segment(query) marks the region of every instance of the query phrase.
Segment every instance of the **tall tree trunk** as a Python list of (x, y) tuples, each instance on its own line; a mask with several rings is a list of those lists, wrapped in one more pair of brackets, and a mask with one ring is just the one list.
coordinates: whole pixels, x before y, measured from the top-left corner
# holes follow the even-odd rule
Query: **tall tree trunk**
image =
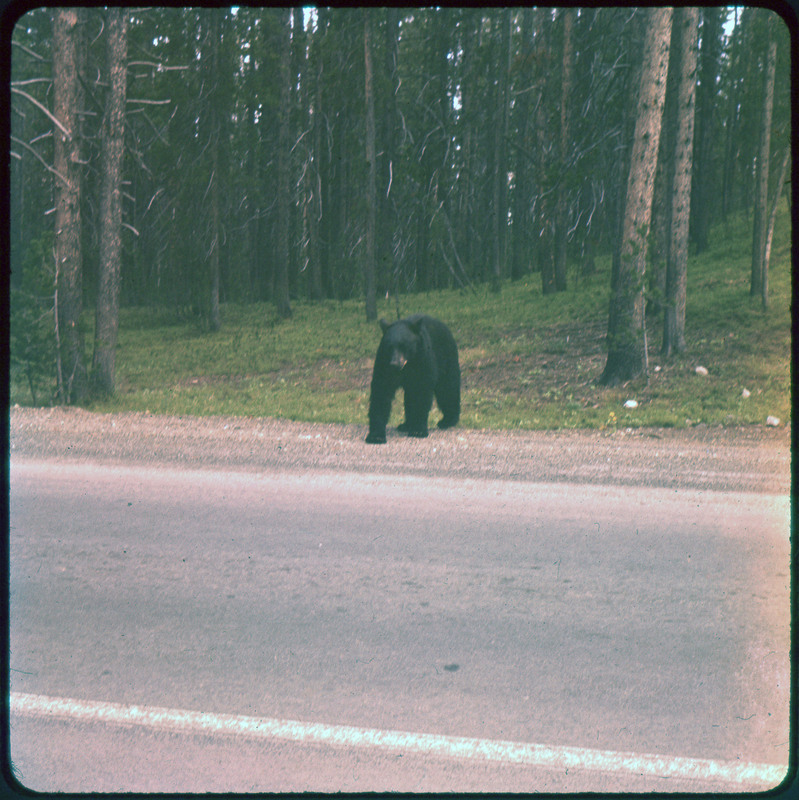
[(790, 144), (785, 150), (778, 176), (775, 190), (768, 219), (764, 253), (764, 267), (763, 274), (764, 284), (762, 294), (763, 307), (766, 308), (768, 303), (768, 283), (769, 265), (773, 233), (781, 194), (791, 153)]
[(220, 151), (222, 147), (222, 125), (220, 107), (223, 101), (220, 91), (221, 74), (219, 53), (221, 45), (220, 16), (225, 12), (220, 9), (209, 9), (206, 13), (210, 13), (209, 40), (211, 51), (209, 78), (212, 88), (208, 100), (209, 134), (211, 141), (211, 156), (212, 174), (210, 192), (211, 214), (211, 247), (209, 257), (210, 285), (209, 312), (209, 326), (211, 331), (218, 331), (221, 326), (219, 301), (220, 281), (220, 249), (222, 236), (220, 220)]
[(335, 295), (335, 285), (332, 278), (331, 255), (331, 240), (333, 232), (333, 188), (332, 146), (326, 134), (328, 116), (331, 111), (329, 98), (332, 93), (332, 88), (326, 80), (329, 61), (324, 46), (329, 37), (329, 19), (330, 9), (318, 7), (317, 31), (314, 38), (318, 62), (317, 67), (317, 107), (315, 111), (315, 124), (319, 125), (318, 137), (319, 147), (315, 149), (318, 178), (317, 184), (318, 200), (317, 230), (319, 273), (323, 296), (332, 299)]
[(533, 245), (531, 213), (531, 192), (532, 173), (530, 166), (532, 146), (531, 97), (530, 85), (533, 79), (531, 60), (525, 52), (534, 40), (534, 10), (529, 6), (525, 6), (522, 12), (521, 32), (522, 52), (526, 55), (520, 74), (523, 90), (516, 94), (514, 102), (518, 117), (518, 139), (521, 147), (516, 150), (515, 167), (515, 190), (513, 196), (513, 221), (512, 248), (509, 254), (511, 279), (516, 280), (529, 272)]
[(741, 134), (741, 109), (744, 105), (743, 98), (744, 93), (740, 76), (745, 69), (740, 63), (751, 57), (753, 48), (750, 34), (751, 26), (742, 24), (739, 9), (735, 8), (734, 13), (735, 27), (741, 29), (743, 36), (732, 37), (727, 57), (730, 63), (729, 72), (732, 77), (731, 85), (727, 88), (728, 100), (725, 118), (725, 143), (722, 164), (721, 217), (726, 221), (728, 215), (734, 208), (734, 196), (737, 183), (737, 174), (739, 167), (742, 135)]
[(384, 105), (382, 133), (382, 147), (383, 153), (380, 186), (380, 230), (378, 263), (382, 263), (383, 267), (379, 273), (398, 301), (398, 274), (395, 258), (394, 237), (402, 238), (398, 229), (398, 217), (395, 198), (396, 194), (395, 185), (397, 165), (397, 145), (398, 112), (397, 97), (399, 89), (399, 9), (390, 6), (386, 11), (385, 40), (385, 73), (388, 90)]
[(511, 57), (511, 16), (510, 9), (506, 8), (497, 13), (501, 28), (500, 47), (501, 60), (496, 89), (496, 119), (501, 127), (494, 137), (494, 181), (492, 211), (493, 228), (492, 232), (493, 244), (492, 290), (496, 292), (500, 290), (504, 275), (505, 247), (507, 228), (507, 148), (509, 121), (509, 95), (508, 88)]
[[(477, 134), (475, 125), (466, 123), (463, 132), (462, 154), (463, 174), (461, 178), (460, 206), (458, 210), (458, 217), (461, 221), (462, 226), (470, 235), (463, 237), (459, 250), (470, 274), (475, 274), (475, 265), (483, 261), (478, 256), (481, 250), (480, 232), (477, 225), (480, 218), (475, 161)], [(475, 69), (473, 65), (476, 59), (479, 24), (475, 12), (470, 9), (464, 13), (460, 41), (460, 45), (463, 52), (462, 67), (464, 78), (461, 90), (461, 105), (460, 118), (465, 121), (470, 121), (475, 114), (477, 104), (474, 99), (472, 75)], [(482, 278), (483, 271), (481, 266), (477, 274)]]
[[(544, 80), (537, 98), (534, 124), (536, 136), (536, 192), (534, 225), (538, 236), (534, 235), (537, 267), (541, 273), (543, 295), (556, 292), (555, 269), (555, 227), (556, 209), (554, 204), (553, 181), (556, 170), (554, 163), (556, 151), (550, 145), (550, 131), (554, 126), (549, 111), (557, 106), (557, 101), (554, 96), (554, 81)], [(554, 45), (555, 33), (551, 9), (541, 7), (536, 9), (536, 33), (538, 52), (542, 53), (545, 69), (551, 63), (548, 54), (557, 51)]]
[(319, 301), (323, 299), (321, 261), (322, 257), (321, 236), (321, 224), (323, 208), (322, 201), (322, 170), (321, 166), (323, 142), (322, 97), (323, 63), (320, 49), (314, 42), (310, 60), (314, 69), (314, 91), (311, 121), (312, 131), (312, 144), (314, 156), (309, 178), (311, 201), (309, 205), (309, 254), (310, 264), (309, 297), (310, 301)]
[(671, 236), (675, 160), (677, 133), (680, 124), (679, 89), (681, 81), (681, 69), (680, 46), (681, 28), (676, 11), (672, 20), (668, 74), (655, 179), (649, 240), (649, 260), (647, 266), (647, 292), (645, 310), (647, 321), (663, 312), (666, 296), (667, 268)]
[(291, 199), (289, 184), (289, 137), (291, 82), (291, 8), (282, 11), (281, 48), (279, 73), (280, 87), (280, 97), (277, 165), (278, 179), (278, 223), (274, 298), (278, 314), (283, 319), (291, 316), (288, 279), (290, 209)]
[(209, 326), (210, 330), (216, 332), (221, 328), (220, 305), (220, 248), (222, 236), (220, 218), (219, 157), (218, 140), (212, 152), (212, 166), (213, 174), (210, 199), (211, 209), (212, 242), (209, 257), (210, 281)]
[[(636, 122), (636, 103), (632, 102), (640, 90), (643, 61), (643, 46), (650, 19), (647, 9), (636, 9), (631, 16), (630, 23), (625, 26), (615, 26), (614, 33), (630, 53), (629, 64), (622, 74), (623, 96), (630, 97), (630, 102), (625, 103), (622, 110), (619, 131), (621, 139), (611, 170), (608, 202), (611, 208), (607, 216), (607, 236), (612, 244), (611, 265), (611, 296), (615, 295), (618, 285), (622, 252), (626, 189), (630, 171), (631, 154)], [(608, 329), (608, 338), (615, 327), (614, 306), (611, 301)]]
[(722, 21), (727, 8), (702, 8), (702, 27), (701, 31), (702, 47), (699, 56), (699, 82), (696, 95), (696, 122), (694, 170), (691, 217), (691, 237), (695, 244), (697, 254), (707, 250), (712, 212), (718, 207), (713, 194), (718, 192), (713, 159), (713, 152), (718, 130), (715, 120), (719, 103), (716, 81), (723, 34)]
[(675, 136), (673, 158), (672, 208), (670, 216), (670, 238), (667, 261), (665, 293), (665, 309), (662, 352), (666, 356), (685, 350), (685, 320), (688, 246), (692, 177), (696, 82), (698, 10), (695, 6), (675, 10), (675, 32), (679, 31), (679, 50), (680, 56), (678, 102), (678, 126)]
[(759, 145), (756, 166), (752, 263), (751, 272), (750, 297), (760, 296), (764, 310), (767, 305), (767, 284), (765, 253), (766, 249), (768, 190), (770, 158), (771, 127), (775, 81), (777, 46), (769, 19), (766, 23), (768, 34), (766, 65), (763, 88), (763, 104), (761, 118)]
[(58, 345), (58, 395), (62, 403), (80, 402), (87, 396), (88, 384), (83, 338), (79, 328), (79, 320), (82, 308), (82, 263), (80, 203), (81, 187), (80, 149), (78, 131), (80, 54), (76, 45), (78, 18), (78, 8), (59, 8), (53, 12), (53, 69), (54, 115), (61, 125), (54, 127), (54, 169), (57, 174), (55, 189), (56, 330)]
[(364, 268), (366, 317), (369, 322), (377, 319), (375, 276), (375, 256), (376, 210), (377, 201), (376, 190), (375, 121), (372, 73), (371, 38), (371, 8), (363, 8), (364, 28), (364, 47), (366, 126), (366, 158), (368, 167), (367, 204), (366, 258)]
[[(306, 171), (302, 164), (303, 148), (296, 146), (307, 133), (306, 119), (308, 100), (308, 72), (305, 67), (307, 44), (307, 37), (304, 25), (303, 6), (293, 6), (292, 11), (292, 41), (290, 67), (291, 75), (290, 121), (289, 126), (291, 140), (289, 167), (290, 175), (304, 175)], [(292, 189), (294, 196), (289, 208), (289, 249), (288, 274), (289, 296), (298, 296), (301, 277), (303, 256), (303, 218), (306, 206), (301, 189)]]
[(127, 62), (127, 11), (119, 7), (110, 7), (107, 12), (106, 27), (106, 74), (109, 86), (106, 96), (102, 128), (100, 223), (100, 258), (95, 319), (95, 335), (92, 380), (93, 392), (101, 396), (111, 396), (115, 390), (115, 357), (118, 329), (121, 255), (121, 224), (122, 218), (121, 195), (122, 166), (124, 151), (124, 128)]
[(649, 17), (644, 47), (637, 115), (626, 195), (621, 257), (611, 299), (608, 340), (609, 350), (607, 362), (599, 382), (606, 385), (613, 385), (639, 376), (647, 370), (646, 339), (644, 312), (644, 288), (648, 233), (651, 217), (653, 191), (667, 76), (672, 8), (653, 8), (647, 11)]
[(569, 130), (571, 79), (573, 64), (572, 30), (575, 8), (565, 8), (561, 11), (563, 31), (563, 46), (561, 77), (559, 167), (556, 206), (556, 215), (554, 253), (554, 268), (555, 290), (564, 292), (567, 287), (566, 256), (567, 246), (568, 213), (566, 183), (566, 164), (569, 152)]

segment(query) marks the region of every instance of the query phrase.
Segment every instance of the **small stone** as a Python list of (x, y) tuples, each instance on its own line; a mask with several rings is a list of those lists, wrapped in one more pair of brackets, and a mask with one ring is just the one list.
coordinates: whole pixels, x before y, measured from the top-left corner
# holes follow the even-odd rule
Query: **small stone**
[(706, 376), (709, 374), (707, 369), (703, 366), (697, 366), (695, 369), (696, 374), (702, 376)]
[(748, 389), (744, 388), (741, 397), (745, 399), (750, 397), (751, 393)]
[(780, 423), (780, 419), (770, 415), (767, 418), (766, 423), (768, 426), (777, 427)]
[(638, 403), (635, 399), (629, 399), (624, 403), (624, 407), (629, 409), (633, 409), (638, 407)]

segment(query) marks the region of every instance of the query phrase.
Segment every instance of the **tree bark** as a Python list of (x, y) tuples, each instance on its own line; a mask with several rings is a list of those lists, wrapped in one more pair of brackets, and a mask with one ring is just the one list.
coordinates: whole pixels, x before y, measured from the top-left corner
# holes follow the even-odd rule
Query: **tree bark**
[(494, 177), (492, 212), (493, 228), (492, 232), (493, 251), (492, 290), (499, 293), (504, 275), (505, 247), (507, 228), (507, 146), (509, 123), (509, 98), (508, 87), (511, 58), (511, 18), (510, 9), (506, 8), (500, 11), (498, 17), (501, 29), (500, 44), (501, 61), (496, 89), (496, 119), (501, 127), (494, 137)]
[[(610, 207), (607, 219), (607, 233), (612, 244), (611, 265), (611, 296), (615, 295), (618, 285), (623, 244), (623, 235), (627, 181), (629, 177), (637, 111), (636, 97), (640, 90), (646, 32), (651, 21), (647, 9), (635, 9), (627, 26), (614, 26), (613, 32), (629, 53), (628, 65), (622, 74), (622, 95), (631, 98), (623, 106), (619, 125), (620, 145), (611, 169), (608, 203)], [(608, 338), (615, 326), (614, 307), (611, 301), (608, 329)]]
[(210, 192), (211, 214), (211, 247), (209, 257), (210, 283), (209, 314), (208, 322), (211, 331), (216, 332), (221, 326), (219, 298), (220, 288), (220, 249), (222, 237), (220, 218), (220, 153), (222, 146), (223, 135), (220, 108), (223, 102), (220, 92), (221, 73), (219, 52), (222, 45), (220, 26), (221, 9), (209, 9), (206, 13), (210, 14), (209, 43), (211, 50), (209, 80), (212, 87), (209, 98), (209, 134), (211, 141), (211, 162), (212, 174)]
[(84, 361), (84, 341), (78, 325), (82, 307), (82, 263), (80, 202), (81, 194), (80, 150), (78, 132), (79, 63), (80, 55), (76, 46), (78, 18), (78, 10), (74, 8), (59, 8), (53, 12), (53, 112), (60, 125), (54, 128), (54, 169), (58, 176), (55, 183), (56, 332), (58, 347), (58, 395), (62, 403), (80, 402), (86, 398), (88, 390), (87, 370)]
[(653, 190), (667, 76), (672, 8), (649, 8), (632, 154), (627, 186), (620, 261), (612, 292), (609, 317), (608, 358), (599, 382), (606, 385), (614, 385), (645, 373), (647, 368), (647, 354), (644, 312), (644, 286), (648, 235), (651, 218)]
[(563, 47), (561, 77), (559, 167), (556, 207), (556, 217), (554, 251), (554, 279), (556, 291), (565, 291), (567, 287), (566, 263), (568, 216), (566, 182), (566, 165), (569, 147), (569, 123), (570, 111), (569, 98), (571, 90), (571, 77), (573, 66), (572, 28), (575, 12), (575, 8), (564, 8), (561, 12), (563, 27)]
[(277, 165), (278, 179), (278, 213), (277, 250), (274, 299), (279, 317), (285, 319), (291, 317), (288, 277), (290, 207), (291, 199), (289, 185), (289, 134), (291, 77), (290, 73), (291, 55), (291, 9), (287, 8), (282, 13), (283, 22), (281, 33), (282, 40), (280, 60), (280, 97)]
[[(549, 294), (557, 291), (555, 272), (556, 207), (555, 202), (554, 183), (557, 179), (555, 160), (557, 151), (550, 145), (551, 137), (550, 130), (554, 129), (556, 124), (552, 119), (551, 110), (557, 107), (554, 81), (543, 80), (535, 105), (536, 165), (535, 231), (534, 235), (537, 267), (541, 271), (542, 293)], [(554, 44), (555, 31), (551, 8), (536, 8), (536, 39), (544, 70), (549, 70), (552, 62), (549, 55), (557, 50)]]
[(731, 78), (726, 88), (728, 98), (724, 129), (725, 133), (725, 141), (722, 162), (721, 217), (725, 222), (735, 206), (736, 187), (739, 181), (738, 174), (740, 169), (742, 132), (741, 110), (745, 105), (743, 83), (740, 76), (747, 71), (745, 62), (752, 57), (751, 25), (742, 23), (742, 13), (735, 7), (734, 17), (736, 30), (740, 30), (742, 35), (732, 37), (727, 58), (730, 64), (729, 71)]
[(761, 296), (763, 308), (767, 308), (767, 280), (765, 254), (766, 250), (768, 190), (770, 158), (771, 127), (773, 106), (776, 66), (777, 44), (771, 29), (770, 21), (766, 21), (768, 36), (766, 67), (764, 75), (763, 104), (761, 119), (759, 145), (756, 167), (752, 261), (750, 291), (750, 297)]
[(713, 159), (713, 149), (718, 130), (715, 122), (719, 101), (716, 79), (722, 44), (722, 21), (727, 8), (702, 8), (702, 48), (699, 58), (698, 70), (700, 79), (696, 94), (695, 133), (695, 145), (691, 237), (695, 244), (697, 254), (707, 250), (712, 213), (717, 204), (713, 196), (715, 171)]
[(393, 293), (398, 303), (398, 273), (394, 246), (395, 234), (399, 240), (402, 235), (398, 229), (399, 223), (397, 211), (395, 181), (399, 179), (395, 173), (397, 169), (397, 144), (398, 112), (397, 97), (399, 90), (399, 8), (389, 6), (386, 10), (386, 19), (384, 45), (385, 55), (385, 77), (387, 81), (387, 94), (383, 107), (381, 176), (379, 181), (380, 201), (379, 250), (378, 263), (383, 265), (378, 274)]
[(323, 208), (322, 201), (322, 169), (320, 164), (322, 157), (322, 133), (323, 129), (322, 106), (323, 62), (321, 51), (317, 44), (313, 42), (310, 59), (313, 70), (314, 89), (311, 120), (312, 134), (312, 145), (314, 154), (313, 165), (309, 178), (311, 201), (309, 205), (309, 250), (310, 266), (309, 297), (310, 301), (319, 301), (323, 298), (322, 279), (322, 249), (320, 239)]
[(785, 150), (778, 177), (767, 225), (764, 255), (764, 259), (762, 300), (764, 311), (767, 307), (768, 303), (768, 283), (769, 265), (773, 234), (781, 194), (791, 153), (791, 148), (789, 145)]
[[(531, 93), (529, 87), (533, 79), (532, 59), (526, 57), (519, 73), (525, 90), (517, 94), (514, 103), (518, 120), (517, 137), (522, 149), (516, 158), (515, 169), (515, 190), (513, 196), (512, 229), (511, 248), (509, 252), (511, 280), (516, 280), (529, 272), (534, 248), (531, 232), (532, 227), (531, 212), (531, 195), (532, 171), (530, 167), (532, 144), (531, 105)], [(534, 10), (529, 6), (525, 6), (522, 12), (521, 33), (521, 42), (534, 42)]]
[(680, 45), (681, 28), (675, 11), (672, 21), (668, 74), (655, 179), (649, 239), (649, 258), (647, 269), (645, 314), (648, 321), (663, 312), (666, 299), (667, 268), (671, 238), (674, 176), (677, 135), (680, 122), (680, 110), (678, 98), (681, 79), (680, 70), (681, 66)]
[(376, 321), (377, 315), (375, 277), (375, 249), (377, 196), (376, 191), (375, 121), (372, 69), (371, 44), (371, 8), (363, 8), (364, 26), (364, 47), (366, 126), (366, 159), (368, 167), (367, 202), (366, 258), (364, 267), (365, 289), (365, 303), (366, 317), (368, 321)]
[(672, 207), (670, 217), (670, 239), (666, 269), (665, 308), (662, 353), (667, 357), (675, 352), (682, 353), (685, 349), (685, 320), (688, 246), (692, 179), (697, 57), (698, 10), (695, 6), (675, 10), (675, 31), (680, 30), (680, 58), (678, 100), (678, 126), (675, 137), (675, 148), (672, 156), (673, 160)]
[(124, 149), (124, 124), (126, 93), (127, 51), (127, 11), (119, 7), (110, 7), (107, 12), (106, 29), (106, 73), (109, 86), (106, 97), (102, 126), (101, 187), (100, 212), (101, 223), (100, 240), (100, 258), (95, 318), (95, 336), (92, 372), (92, 385), (94, 393), (100, 396), (113, 395), (115, 388), (115, 357), (118, 329), (121, 253), (121, 184)]

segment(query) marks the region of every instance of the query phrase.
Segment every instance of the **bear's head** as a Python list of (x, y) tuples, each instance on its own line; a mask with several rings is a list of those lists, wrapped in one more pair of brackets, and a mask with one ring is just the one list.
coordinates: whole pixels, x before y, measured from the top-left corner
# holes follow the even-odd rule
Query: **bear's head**
[(393, 369), (402, 370), (409, 361), (413, 361), (420, 347), (420, 322), (410, 323), (403, 320), (391, 324), (381, 318), (380, 325), (383, 331), (383, 344), (390, 355), (389, 364)]

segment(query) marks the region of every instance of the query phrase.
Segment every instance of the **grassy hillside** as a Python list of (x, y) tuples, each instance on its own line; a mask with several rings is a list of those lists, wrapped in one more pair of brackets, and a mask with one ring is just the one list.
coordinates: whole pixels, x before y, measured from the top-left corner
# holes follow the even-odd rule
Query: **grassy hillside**
[[(476, 293), (454, 290), (400, 298), (402, 316), (419, 311), (433, 314), (449, 324), (460, 347), (463, 382), (462, 425), (467, 427), (535, 429), (764, 424), (769, 414), (787, 422), (790, 414), (791, 291), (790, 220), (786, 209), (778, 220), (771, 260), (769, 309), (766, 313), (748, 296), (751, 224), (717, 229), (708, 252), (689, 261), (686, 333), (688, 350), (682, 357), (665, 362), (660, 359), (661, 319), (649, 320), (650, 377), (611, 390), (594, 385), (605, 363), (604, 337), (607, 323), (610, 258), (598, 259), (596, 274), (587, 279), (571, 273), (568, 293), (543, 297), (538, 275), (504, 287), (499, 296), (482, 287)], [(167, 313), (135, 309), (122, 311), (118, 358), (118, 394), (113, 400), (88, 406), (97, 411), (145, 410), (154, 413), (199, 415), (216, 414), (275, 416), (298, 420), (366, 423), (371, 369), (380, 334), (378, 325), (365, 322), (362, 301), (313, 305), (295, 301), (293, 319), (281, 322), (270, 305), (224, 306), (222, 331), (207, 334), (194, 323), (176, 321)], [(393, 300), (379, 303), (379, 316), (395, 319)], [(12, 402), (30, 402), (24, 388), (12, 386)], [(391, 424), (401, 421), (401, 401), (397, 398)], [(639, 402), (635, 410), (623, 407), (628, 398)], [(707, 367), (708, 376), (696, 375), (697, 365)]]

